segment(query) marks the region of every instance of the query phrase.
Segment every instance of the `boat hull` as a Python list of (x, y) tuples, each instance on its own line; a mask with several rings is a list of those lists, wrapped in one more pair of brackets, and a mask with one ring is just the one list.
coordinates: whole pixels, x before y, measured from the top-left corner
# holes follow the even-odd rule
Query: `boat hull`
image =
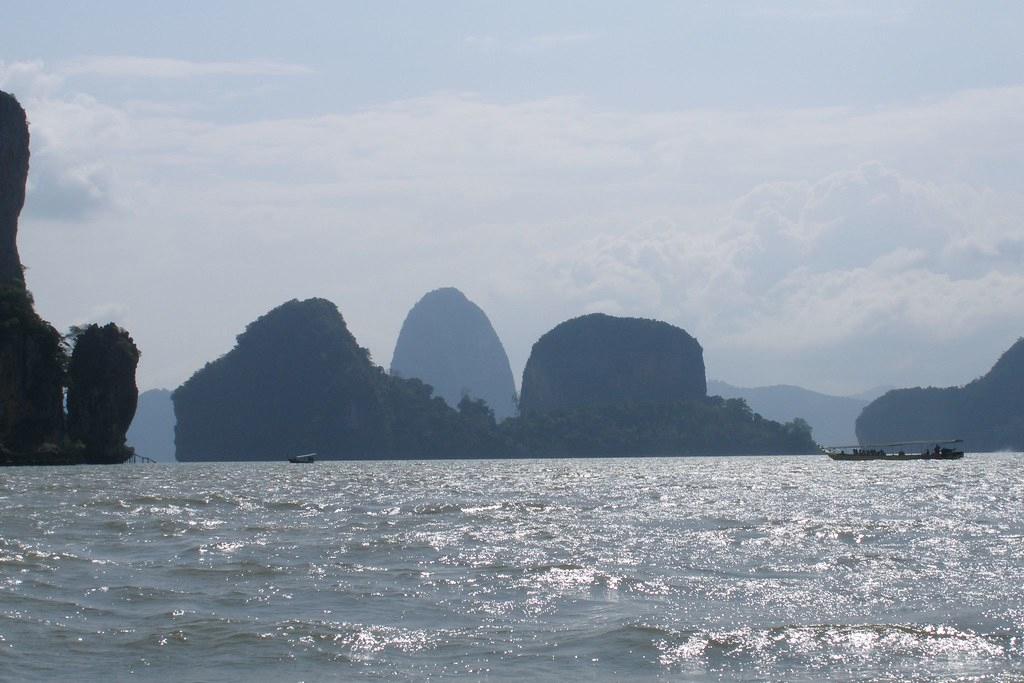
[(961, 451), (950, 451), (937, 454), (931, 453), (890, 454), (872, 453), (849, 453), (845, 452), (827, 453), (828, 457), (833, 460), (852, 461), (865, 461), (872, 460), (895, 461), (922, 460), (953, 460), (962, 459), (965, 454)]

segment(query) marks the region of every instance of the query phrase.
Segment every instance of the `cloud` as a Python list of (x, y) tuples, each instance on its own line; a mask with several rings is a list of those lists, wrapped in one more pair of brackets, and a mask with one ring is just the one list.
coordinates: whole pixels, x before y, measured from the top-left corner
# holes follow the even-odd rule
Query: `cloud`
[[(0, 68), (0, 78), (22, 79), (32, 126), (32, 188), (22, 242), (37, 298), (56, 322), (73, 321), (96, 302), (124, 301), (146, 355), (144, 384), (171, 384), (226, 349), (244, 324), (289, 297), (320, 295), (337, 300), (358, 338), (385, 364), (407, 306), (436, 285), (455, 283), (484, 305), (520, 368), (537, 337), (563, 318), (594, 310), (667, 319), (699, 336), (714, 375), (740, 384), (786, 382), (851, 391), (873, 384), (969, 379), (1005, 336), (1024, 330), (1019, 265), (1024, 247), (1020, 119), (1024, 87), (966, 91), (940, 99), (866, 110), (843, 107), (748, 111), (721, 110), (625, 111), (601, 109), (580, 98), (557, 97), (500, 104), (465, 93), (441, 93), (338, 113), (244, 120), (209, 120), (174, 101), (117, 105), (58, 82), (43, 64)], [(37, 219), (56, 215), (86, 228), (58, 233)]]
[[(990, 192), (959, 185), (946, 186), (911, 179), (874, 161), (812, 181), (787, 181), (761, 184), (736, 200), (719, 221), (698, 231), (680, 226), (636, 231), (583, 241), (552, 260), (552, 272), (562, 294), (577, 300), (580, 308), (588, 311), (595, 303), (613, 310), (664, 316), (694, 332), (712, 349), (719, 376), (728, 375), (733, 357), (760, 358), (765, 367), (743, 367), (744, 373), (760, 373), (763, 382), (786, 381), (770, 368), (785, 367), (791, 381), (798, 381), (800, 358), (832, 356), (830, 373), (837, 386), (851, 386), (865, 369), (836, 362), (874, 348), (876, 365), (892, 378), (937, 374), (937, 351), (954, 347), (961, 351), (973, 341), (1005, 332), (1008, 327), (1024, 331), (1024, 276), (1015, 257), (1024, 244), (1019, 219), (1024, 199), (1007, 200), (1002, 212), (994, 212)], [(811, 383), (815, 372), (805, 370), (804, 382)], [(970, 250), (971, 261), (965, 264), (964, 252)]]
[(235, 61), (196, 61), (177, 59), (128, 56), (89, 56), (51, 64), (39, 60), (10, 62), (0, 61), (0, 89), (17, 93), (24, 97), (53, 95), (63, 90), (67, 80), (79, 77), (89, 77), (109, 79), (168, 79), (177, 80), (220, 77), (293, 77), (311, 74), (314, 70), (304, 65), (263, 60)]
[(123, 205), (128, 193), (124, 184), (119, 182), (117, 157), (133, 146), (133, 123), (129, 115), (115, 107), (102, 104), (90, 96), (79, 95), (66, 99), (50, 97), (30, 97), (23, 103), (29, 115), (31, 155), (25, 216), (72, 222), (79, 222)]
[(115, 202), (111, 192), (112, 180), (108, 170), (100, 166), (81, 165), (70, 168), (48, 155), (36, 155), (32, 160), (31, 182), (29, 182), (25, 212), (26, 217), (72, 222), (78, 222), (102, 212), (110, 207)]
[(45, 93), (51, 93), (57, 90), (63, 82), (62, 76), (47, 67), (45, 63), (39, 60), (29, 61), (7, 62), (0, 60), (0, 89), (15, 94), (22, 99), (40, 96)]
[(239, 61), (194, 61), (177, 59), (122, 56), (92, 56), (72, 60), (59, 66), (58, 73), (64, 77), (89, 76), (109, 78), (146, 78), (179, 79), (222, 76), (248, 77), (255, 76), (300, 76), (312, 73), (312, 69), (303, 65), (261, 60)]

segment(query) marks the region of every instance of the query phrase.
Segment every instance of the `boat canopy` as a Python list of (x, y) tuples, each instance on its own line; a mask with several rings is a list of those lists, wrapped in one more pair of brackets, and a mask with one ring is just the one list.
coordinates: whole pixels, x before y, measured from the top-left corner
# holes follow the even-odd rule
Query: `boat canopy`
[(827, 448), (836, 450), (845, 449), (872, 449), (893, 448), (905, 446), (942, 445), (963, 443), (963, 439), (930, 439), (928, 440), (898, 441), (884, 444), (871, 444), (840, 446), (831, 446)]

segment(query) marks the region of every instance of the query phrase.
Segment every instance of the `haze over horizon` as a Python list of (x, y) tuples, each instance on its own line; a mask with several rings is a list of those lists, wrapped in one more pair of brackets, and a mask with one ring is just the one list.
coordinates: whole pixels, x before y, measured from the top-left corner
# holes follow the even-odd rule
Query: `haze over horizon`
[(447, 3), (441, 8), (403, 2), (383, 6), (309, 2), (293, 7), (235, 2), (188, 10), (131, 3), (40, 3), (7, 9), (0, 30), (0, 88), (18, 96), (31, 121), (32, 161), (18, 244), (38, 310), (57, 327), (113, 319), (131, 332), (142, 351), (140, 388), (176, 387), (205, 363), (225, 353), (246, 324), (289, 298), (324, 297), (337, 303), (357, 340), (386, 368), (405, 314), (426, 291), (455, 285), (486, 312), (505, 345), (518, 382), (534, 340), (566, 318), (596, 311), (661, 319), (684, 328), (702, 343), (709, 376), (740, 386), (791, 384), (846, 395), (877, 386), (960, 385), (984, 373), (1024, 331), (1024, 52), (1018, 47), (1024, 4), (822, 2), (649, 3), (625, 10), (613, 3)]

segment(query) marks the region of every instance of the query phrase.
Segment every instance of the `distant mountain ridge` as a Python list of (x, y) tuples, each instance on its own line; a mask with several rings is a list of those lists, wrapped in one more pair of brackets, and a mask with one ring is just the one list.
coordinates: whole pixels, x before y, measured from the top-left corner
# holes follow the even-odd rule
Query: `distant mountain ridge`
[(142, 392), (139, 396), (138, 405), (134, 418), (127, 432), (127, 441), (137, 454), (162, 462), (175, 462), (175, 448), (174, 437), (175, 419), (170, 389), (153, 389)]
[(964, 439), (964, 450), (981, 452), (1004, 450), (1024, 451), (1024, 338), (1020, 338), (1002, 355), (988, 373), (962, 387), (897, 389), (887, 393), (867, 406), (856, 422), (856, 432), (860, 443), (878, 443), (958, 437)]
[(810, 423), (815, 440), (824, 445), (844, 445), (856, 443), (855, 424), (857, 418), (869, 401), (857, 398), (830, 395), (791, 385), (779, 385), (756, 387), (737, 387), (721, 381), (708, 380), (708, 393), (726, 398), (743, 398), (750, 405), (751, 409), (769, 419), (784, 422), (800, 417)]

